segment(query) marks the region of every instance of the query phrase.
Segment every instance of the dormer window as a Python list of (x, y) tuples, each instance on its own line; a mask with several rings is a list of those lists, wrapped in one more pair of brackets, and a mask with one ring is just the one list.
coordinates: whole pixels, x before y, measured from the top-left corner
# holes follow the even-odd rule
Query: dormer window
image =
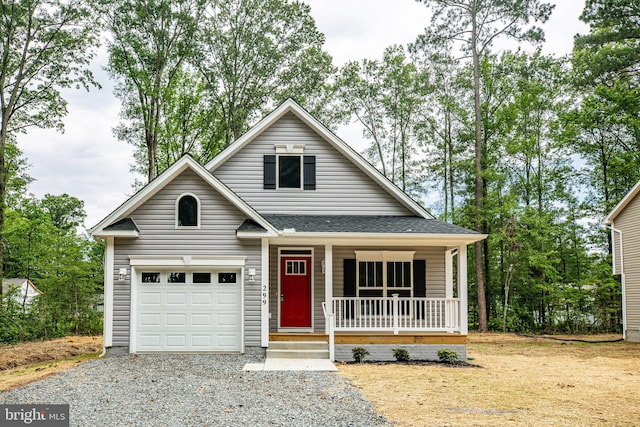
[(176, 205), (176, 227), (191, 227), (195, 228), (199, 227), (200, 207), (199, 201), (195, 195), (189, 194), (185, 194), (178, 198)]
[(316, 156), (303, 156), (304, 145), (284, 144), (275, 144), (276, 155), (264, 155), (264, 189), (291, 189), (316, 190)]

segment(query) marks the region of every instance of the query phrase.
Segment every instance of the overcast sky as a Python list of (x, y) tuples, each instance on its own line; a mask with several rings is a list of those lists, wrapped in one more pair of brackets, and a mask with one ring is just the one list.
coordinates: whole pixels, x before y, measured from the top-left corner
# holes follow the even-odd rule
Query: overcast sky
[[(87, 214), (86, 226), (91, 227), (122, 203), (132, 192), (131, 185), (135, 177), (128, 171), (133, 160), (131, 147), (113, 136), (112, 130), (118, 122), (119, 103), (112, 93), (113, 86), (105, 72), (100, 68), (106, 64), (106, 55), (101, 54), (94, 63), (93, 70), (103, 89), (95, 89), (89, 92), (69, 91), (64, 94), (69, 103), (69, 113), (65, 119), (65, 133), (33, 129), (17, 139), (31, 167), (28, 172), (35, 180), (30, 187), (30, 192), (41, 198), (46, 193), (57, 195), (67, 193), (84, 201)], [(326, 35), (325, 48), (333, 58), (336, 66), (351, 60), (381, 58), (384, 49), (393, 44), (412, 43), (428, 24), (428, 8), (412, 0), (306, 0), (319, 29)], [(557, 0), (557, 6), (549, 22), (544, 26), (546, 37), (544, 52), (562, 55), (570, 53), (573, 45), (573, 36), (577, 33), (586, 33), (588, 29), (578, 18), (584, 6), (584, 0)], [(354, 126), (339, 129), (338, 136), (357, 147), (361, 146), (359, 129)]]

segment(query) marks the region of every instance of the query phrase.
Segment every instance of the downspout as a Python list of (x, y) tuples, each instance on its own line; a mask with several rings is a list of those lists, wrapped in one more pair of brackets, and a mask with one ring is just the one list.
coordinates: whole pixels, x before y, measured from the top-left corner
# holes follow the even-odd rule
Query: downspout
[(613, 222), (611, 222), (611, 225), (606, 225), (604, 226), (611, 229), (611, 235), (613, 243), (612, 246), (612, 259), (613, 269), (615, 272), (615, 258), (616, 260), (615, 240), (614, 233), (619, 233), (619, 253), (620, 265), (621, 287), (621, 294), (622, 302), (621, 306), (622, 310), (622, 317), (623, 337), (626, 341), (626, 291), (624, 266), (623, 247), (623, 234), (621, 230), (615, 228)]
[[(98, 356), (98, 358), (103, 358), (107, 354), (107, 350), (105, 338), (106, 334), (106, 305), (104, 299), (104, 289), (103, 292), (103, 347), (102, 351)], [(100, 238), (94, 237), (94, 240), (104, 246), (106, 251), (107, 244), (106, 240)], [(103, 254), (103, 262), (104, 266), (103, 267), (106, 275), (107, 270)], [(104, 285), (104, 278), (103, 283)]]

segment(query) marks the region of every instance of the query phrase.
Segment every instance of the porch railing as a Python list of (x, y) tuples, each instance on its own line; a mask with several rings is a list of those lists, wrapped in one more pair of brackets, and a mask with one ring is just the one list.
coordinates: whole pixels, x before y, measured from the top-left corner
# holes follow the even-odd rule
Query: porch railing
[(392, 331), (395, 335), (402, 331), (447, 332), (460, 332), (459, 318), (460, 302), (457, 298), (448, 299), (444, 298), (402, 298), (395, 294), (391, 297), (374, 297), (370, 298), (356, 297), (333, 297), (332, 302), (332, 322), (335, 331)]

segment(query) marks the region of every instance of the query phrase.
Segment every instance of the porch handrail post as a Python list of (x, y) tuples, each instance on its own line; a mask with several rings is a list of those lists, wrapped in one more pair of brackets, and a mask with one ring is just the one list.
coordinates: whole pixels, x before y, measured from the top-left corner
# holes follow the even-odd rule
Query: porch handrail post
[(396, 336), (399, 332), (399, 294), (395, 293), (397, 294), (392, 294), (393, 302), (392, 308), (393, 316), (393, 331)]
[[(332, 362), (335, 361), (335, 340), (334, 336), (335, 324), (335, 315), (333, 311), (328, 312), (327, 306), (327, 302), (322, 302), (322, 307), (324, 315), (328, 322), (327, 322), (329, 326), (327, 331), (329, 336), (329, 357)], [(333, 301), (330, 301), (329, 307), (333, 307)]]

